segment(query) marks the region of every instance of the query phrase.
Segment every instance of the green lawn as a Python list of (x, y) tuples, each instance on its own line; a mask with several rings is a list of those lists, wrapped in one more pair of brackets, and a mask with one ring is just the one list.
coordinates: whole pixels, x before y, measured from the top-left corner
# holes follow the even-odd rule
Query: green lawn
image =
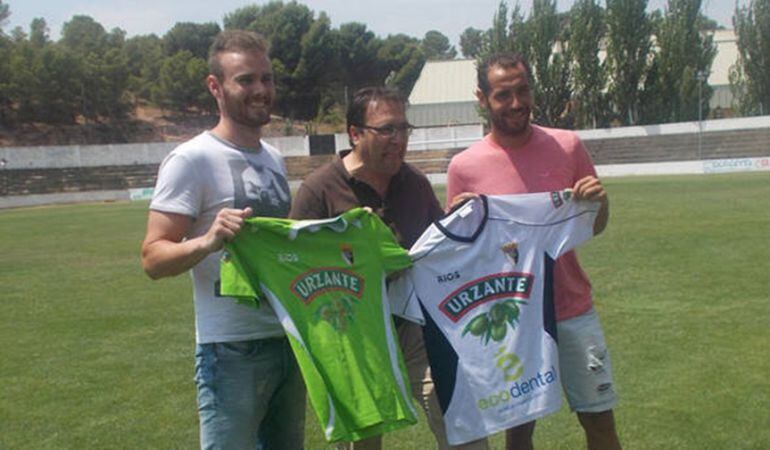
[[(611, 222), (606, 232), (579, 251), (594, 284), (596, 301), (612, 353), (621, 400), (616, 416), (622, 441), (628, 449), (770, 449), (770, 358), (770, 316), (768, 272), (770, 252), (770, 173), (695, 176), (619, 178), (605, 181), (611, 198)], [(147, 203), (139, 202), (42, 207), (0, 211), (0, 324), (0, 449), (139, 449), (196, 448), (197, 420), (192, 379), (194, 338), (190, 279), (186, 276), (152, 282), (141, 272), (138, 248), (144, 232)], [(539, 422), (534, 440), (538, 449), (574, 449), (583, 447), (582, 434), (574, 417), (566, 409)], [(428, 449), (433, 443), (423, 421), (418, 426), (385, 436), (385, 449)], [(314, 416), (309, 410), (307, 449), (326, 448)], [(492, 439), (495, 449), (503, 446), (500, 435)]]

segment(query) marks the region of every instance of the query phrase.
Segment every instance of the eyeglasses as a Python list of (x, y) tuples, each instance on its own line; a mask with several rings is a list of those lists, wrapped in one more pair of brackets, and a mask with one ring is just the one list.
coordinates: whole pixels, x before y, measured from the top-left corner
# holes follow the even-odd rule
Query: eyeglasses
[(397, 134), (401, 134), (410, 135), (415, 127), (410, 124), (407, 123), (395, 125), (391, 124), (378, 127), (369, 126), (365, 125), (360, 125), (357, 127), (370, 130), (374, 132), (378, 135), (383, 137), (390, 138), (394, 137)]

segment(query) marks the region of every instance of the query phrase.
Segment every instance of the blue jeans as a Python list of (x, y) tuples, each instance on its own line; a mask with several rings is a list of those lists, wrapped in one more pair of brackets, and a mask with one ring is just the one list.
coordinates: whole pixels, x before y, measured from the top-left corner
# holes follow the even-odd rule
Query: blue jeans
[(304, 440), (305, 386), (286, 337), (236, 342), (198, 344), (196, 348), (195, 381), (197, 385), (201, 448), (207, 450), (303, 449)]

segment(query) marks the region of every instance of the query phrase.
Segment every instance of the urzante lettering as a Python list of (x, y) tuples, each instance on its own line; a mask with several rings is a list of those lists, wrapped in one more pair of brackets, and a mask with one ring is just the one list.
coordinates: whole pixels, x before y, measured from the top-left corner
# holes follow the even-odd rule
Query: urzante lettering
[(359, 299), (364, 288), (364, 281), (362, 277), (355, 273), (346, 269), (334, 267), (324, 267), (312, 269), (301, 274), (292, 281), (290, 287), (291, 291), (305, 303), (308, 304), (314, 300), (317, 296), (330, 291), (340, 291), (349, 293)]
[(529, 298), (534, 279), (532, 273), (506, 272), (491, 275), (471, 281), (451, 293), (440, 303), (439, 308), (453, 323), (458, 321), (471, 310), (484, 303), (499, 298), (514, 298), (525, 299)]

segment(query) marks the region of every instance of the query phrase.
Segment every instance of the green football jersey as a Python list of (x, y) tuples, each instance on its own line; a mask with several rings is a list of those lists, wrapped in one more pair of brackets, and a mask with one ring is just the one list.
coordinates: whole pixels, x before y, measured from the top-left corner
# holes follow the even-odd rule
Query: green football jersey
[(377, 216), (357, 207), (334, 219), (298, 221), (268, 218), (250, 218), (234, 240), (227, 244), (221, 264), (221, 294), (257, 305), (263, 299), (267, 299), (279, 318), (286, 332), (304, 378), (311, 403), (329, 442), (358, 440), (416, 423), (416, 414), (385, 288), (386, 274), (411, 266), (409, 254), (400, 247), (388, 227)]

